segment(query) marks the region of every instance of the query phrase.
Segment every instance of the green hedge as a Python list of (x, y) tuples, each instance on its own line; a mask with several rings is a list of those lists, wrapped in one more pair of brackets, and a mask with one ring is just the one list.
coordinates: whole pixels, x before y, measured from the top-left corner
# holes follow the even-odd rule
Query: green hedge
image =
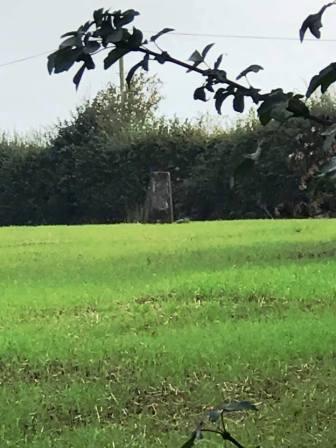
[[(94, 111), (88, 110), (76, 120), (58, 127), (56, 134), (48, 143), (38, 144), (7, 140), (4, 136), (0, 142), (0, 225), (22, 225), (98, 223), (122, 222), (139, 219), (141, 208), (144, 204), (150, 173), (154, 170), (168, 170), (172, 174), (175, 214), (176, 218), (187, 217), (198, 220), (305, 216), (313, 216), (322, 211), (328, 197), (328, 213), (334, 214), (335, 204), (329, 199), (335, 196), (334, 186), (313, 191), (302, 188), (301, 182), (312, 161), (319, 158), (323, 142), (317, 129), (312, 128), (308, 122), (293, 120), (284, 127), (272, 126), (262, 129), (252, 117), (228, 131), (207, 133), (202, 126), (185, 123), (161, 121), (137, 138), (121, 143), (116, 137), (100, 130)], [(245, 154), (255, 151), (257, 140), (261, 138), (265, 139), (263, 154), (258, 165), (252, 172), (238, 178), (234, 188), (230, 188), (230, 177)], [(302, 152), (305, 158), (294, 164), (289, 162)]]

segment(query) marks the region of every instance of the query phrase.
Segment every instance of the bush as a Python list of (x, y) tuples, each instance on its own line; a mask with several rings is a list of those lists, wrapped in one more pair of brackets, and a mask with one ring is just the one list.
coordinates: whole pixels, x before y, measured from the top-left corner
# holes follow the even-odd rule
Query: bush
[[(27, 140), (2, 136), (0, 143), (0, 225), (110, 223), (140, 220), (151, 173), (158, 170), (171, 171), (176, 219), (187, 217), (197, 220), (284, 217), (334, 216), (336, 211), (335, 185), (327, 179), (316, 176), (321, 166), (334, 155), (335, 147), (327, 153), (323, 146), (322, 129), (303, 120), (290, 120), (283, 126), (272, 124), (262, 128), (253, 114), (226, 131), (215, 129), (209, 132), (202, 121), (192, 123), (157, 118), (150, 110), (155, 109), (159, 97), (155, 90), (155, 82), (149, 89), (146, 82), (140, 80), (135, 94), (130, 96), (127, 101), (139, 101), (141, 88), (148, 88), (142, 96), (144, 104), (138, 105), (137, 114), (146, 118), (141, 121), (136, 115), (129, 117), (124, 105), (125, 117), (113, 111), (124, 100), (113, 86), (78, 109), (70, 121), (59, 124), (51, 138), (43, 140)], [(236, 169), (247, 154), (255, 152), (258, 141), (263, 141), (263, 151), (259, 161), (250, 171), (240, 174)], [(329, 115), (333, 113), (334, 98), (324, 96), (322, 101), (315, 100), (313, 107)], [(236, 181), (232, 189), (232, 175)]]

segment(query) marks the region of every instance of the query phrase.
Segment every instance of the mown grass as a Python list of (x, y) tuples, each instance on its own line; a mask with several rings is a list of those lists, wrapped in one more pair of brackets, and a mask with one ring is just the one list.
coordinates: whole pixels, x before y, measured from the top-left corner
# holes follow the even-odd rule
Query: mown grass
[[(336, 387), (336, 226), (331, 221), (267, 221), (200, 223), (165, 226), (146, 226), (136, 225), (24, 228), (0, 228), (0, 304), (0, 446), (59, 447), (179, 447), (188, 436), (194, 424), (207, 407), (235, 399), (249, 399), (260, 404), (260, 411), (252, 415), (229, 416), (229, 425), (234, 435), (248, 446), (277, 447), (335, 447)], [(223, 446), (215, 439), (211, 439), (202, 446)]]

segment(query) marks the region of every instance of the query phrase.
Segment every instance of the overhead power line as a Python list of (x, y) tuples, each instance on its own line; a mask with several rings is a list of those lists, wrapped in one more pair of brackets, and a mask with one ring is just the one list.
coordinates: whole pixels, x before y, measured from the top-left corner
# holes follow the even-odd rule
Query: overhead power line
[[(51, 54), (51, 53), (56, 50), (49, 50), (51, 51), (47, 51), (22, 58), (15, 59), (11, 61), (9, 61), (5, 63), (0, 64), (0, 68), (2, 68), (17, 64), (40, 58), (40, 57), (45, 56)], [(112, 73), (114, 75), (119, 76), (119, 72), (109, 72)]]
[(0, 64), (0, 68), (2, 67), (6, 67), (12, 65), (24, 62), (42, 57), (43, 56), (47, 56), (45, 55), (50, 54), (50, 51), (47, 51), (40, 53), (25, 57), (17, 59), (16, 59), (3, 63)]
[[(200, 37), (218, 38), (227, 39), (231, 39), (254, 40), (260, 40), (281, 41), (295, 41), (299, 43), (299, 37), (274, 36), (250, 35), (228, 34), (206, 33), (195, 33), (179, 32), (175, 31), (165, 35), (168, 36), (173, 36)], [(336, 42), (336, 39), (327, 39), (319, 40), (312, 38), (306, 38), (305, 41), (315, 42), (320, 43), (325, 43)], [(146, 33), (155, 33), (155, 31), (146, 31)]]
[[(175, 32), (175, 31), (168, 34), (166, 36), (188, 37), (202, 37), (224, 39), (254, 40), (275, 41), (294, 41), (299, 42), (299, 38), (294, 37), (276, 36), (249, 35), (229, 34), (203, 33), (197, 33)], [(35, 54), (25, 57), (16, 59), (6, 62), (0, 64), (0, 68), (1, 68), (21, 63), (40, 58), (49, 54), (54, 50), (47, 51)], [(310, 38), (304, 40), (307, 41), (321, 43), (335, 43), (336, 39), (327, 39), (319, 40)], [(154, 34), (156, 31), (144, 31), (149, 34)]]

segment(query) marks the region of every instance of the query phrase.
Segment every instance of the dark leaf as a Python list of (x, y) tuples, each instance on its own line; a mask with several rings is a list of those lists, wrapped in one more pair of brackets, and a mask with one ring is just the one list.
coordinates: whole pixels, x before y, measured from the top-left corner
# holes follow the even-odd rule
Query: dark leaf
[(194, 100), (200, 100), (205, 102), (207, 101), (206, 98), (205, 87), (199, 87), (201, 88), (197, 88), (194, 93)]
[[(248, 401), (237, 401), (235, 402), (223, 404), (221, 408), (225, 412), (232, 412), (248, 410), (252, 410), (256, 411), (258, 409), (255, 405)], [(245, 170), (246, 173), (246, 169), (249, 169), (254, 166), (254, 164), (253, 160), (249, 159), (245, 159), (243, 163), (241, 164), (239, 169), (241, 175)], [(243, 169), (242, 165), (244, 164), (246, 165)], [(238, 174), (237, 172), (238, 170), (236, 170), (236, 174)]]
[(56, 74), (66, 71), (68, 71), (77, 60), (82, 53), (82, 49), (73, 49), (68, 47), (63, 49), (60, 49), (48, 56), (48, 68), (50, 75), (53, 71)]
[(223, 54), (219, 56), (214, 65), (214, 69), (217, 70), (218, 70), (222, 62), (223, 58)]
[(244, 111), (245, 105), (245, 100), (244, 95), (238, 92), (235, 96), (233, 102), (233, 107), (235, 111), (241, 113)]
[(79, 26), (78, 33), (80, 33), (85, 34), (89, 29), (95, 22), (89, 21), (88, 20), (85, 24), (80, 27)]
[(108, 21), (104, 21), (100, 28), (99, 28), (93, 33), (93, 37), (101, 37), (103, 40), (104, 45), (106, 45), (106, 38), (115, 31), (110, 20)]
[(142, 45), (143, 39), (143, 35), (142, 31), (134, 27), (133, 29), (133, 33), (130, 37), (128, 41), (128, 47), (132, 49), (136, 49), (140, 47)]
[(260, 102), (259, 94), (260, 90), (260, 89), (255, 88), (251, 87), (250, 89), (251, 93), (251, 99), (253, 100), (254, 104), (258, 105)]
[(77, 62), (83, 61), (85, 65), (86, 69), (91, 70), (92, 70), (95, 68), (95, 64), (91, 55), (86, 53), (83, 53), (78, 57)]
[(135, 74), (138, 69), (143, 68), (144, 63), (145, 62), (141, 61), (140, 62), (136, 64), (130, 69), (126, 78), (126, 81), (129, 88), (131, 87), (131, 82)]
[(68, 38), (64, 41), (61, 43), (59, 48), (77, 47), (81, 47), (82, 45), (82, 41), (80, 35), (76, 34), (78, 35), (74, 36)]
[(99, 42), (92, 40), (91, 41), (89, 40), (86, 44), (83, 50), (86, 53), (90, 53), (88, 54), (94, 53), (100, 49), (100, 45)]
[(301, 42), (304, 40), (305, 34), (308, 29), (315, 38), (320, 39), (321, 35), (321, 33), (320, 29), (323, 27), (322, 20), (323, 15), (327, 8), (331, 7), (332, 6), (336, 3), (332, 2), (322, 7), (322, 8), (318, 13), (310, 15), (306, 18), (301, 27), (300, 32), (300, 38)]
[(332, 63), (321, 71), (318, 75), (314, 76), (311, 81), (306, 94), (307, 98), (309, 98), (320, 86), (322, 91), (320, 92), (325, 93), (331, 84), (333, 84), (336, 80), (336, 63)]
[(214, 43), (210, 44), (208, 44), (203, 50), (201, 56), (203, 61), (204, 61), (208, 53), (214, 45)]
[(79, 86), (79, 85), (86, 68), (85, 62), (76, 74), (73, 79), (73, 83), (75, 84), (76, 88), (77, 91)]
[(194, 64), (199, 64), (203, 62), (203, 58), (199, 51), (197, 50), (195, 50), (192, 54), (189, 59), (189, 61), (196, 63)]
[(231, 95), (233, 95), (233, 92), (229, 90), (223, 89), (225, 88), (221, 88), (219, 89), (218, 89), (215, 95), (215, 107), (219, 115), (220, 113), (221, 115), (221, 109), (224, 101)]
[(142, 66), (144, 70), (148, 72), (149, 70), (149, 64), (150, 56), (147, 54), (146, 54), (143, 60), (143, 64)]
[(217, 80), (220, 82), (226, 82), (227, 78), (227, 74), (226, 71), (222, 70), (217, 70), (216, 73)]
[(104, 68), (105, 70), (109, 68), (122, 57), (126, 55), (129, 51), (129, 49), (121, 48), (116, 48), (109, 52), (109, 53), (105, 59), (104, 62)]
[(218, 114), (221, 114), (221, 108), (224, 101), (227, 96), (226, 97), (227, 91), (223, 88), (219, 88), (221, 89), (218, 89), (214, 97), (215, 101), (215, 107), (217, 111)]
[(83, 43), (85, 47), (89, 41), (92, 36), (92, 33), (86, 33), (84, 36)]
[[(195, 50), (190, 57), (188, 60), (193, 62), (193, 67), (195, 68), (203, 62), (204, 62), (204, 60), (202, 56), (198, 50)], [(190, 69), (186, 71), (191, 73), (192, 69)]]
[(284, 93), (282, 89), (278, 89), (272, 91), (264, 101), (258, 109), (258, 114), (260, 121), (262, 125), (267, 125), (274, 117), (274, 110), (281, 104), (286, 110), (288, 102), (288, 96)]
[(95, 10), (93, 14), (94, 20), (98, 27), (102, 25), (102, 23), (104, 15), (104, 8), (100, 8), (102, 9)]
[(238, 80), (244, 77), (248, 74), (252, 72), (257, 73), (262, 70), (264, 70), (262, 66), (255, 64), (256, 65), (251, 65), (248, 67), (238, 75), (236, 79)]
[(71, 37), (76, 36), (78, 35), (78, 31), (70, 31), (72, 32), (68, 32), (62, 35), (61, 38)]
[(123, 40), (124, 39), (125, 31), (126, 30), (120, 29), (116, 30), (112, 30), (109, 34), (105, 36), (105, 42), (108, 43), (117, 43)]
[(213, 93), (214, 91), (214, 90), (213, 86), (211, 82), (208, 82), (205, 86), (205, 87), (208, 91)]
[(174, 29), (170, 28), (165, 28), (159, 32), (151, 37), (150, 40), (152, 42), (154, 42), (163, 35), (168, 33), (171, 32), (175, 31)]
[(140, 15), (141, 14), (137, 11), (133, 9), (129, 9), (129, 10), (124, 11), (122, 15), (125, 17), (133, 17), (133, 18)]
[(55, 63), (56, 53), (53, 53), (48, 56), (48, 60), (47, 65), (49, 74), (51, 75), (53, 72), (55, 67)]
[(114, 16), (114, 25), (116, 28), (120, 28), (132, 22), (133, 21), (135, 17), (139, 15), (139, 12), (133, 9), (130, 9), (122, 13), (118, 14)]
[(305, 103), (301, 100), (299, 95), (297, 95), (289, 99), (288, 104), (287, 110), (292, 113), (293, 113), (293, 116), (297, 117), (308, 118), (310, 117), (310, 113), (309, 109)]
[(258, 109), (258, 113), (259, 119), (262, 125), (265, 126), (272, 120), (271, 110), (273, 105), (265, 100)]

